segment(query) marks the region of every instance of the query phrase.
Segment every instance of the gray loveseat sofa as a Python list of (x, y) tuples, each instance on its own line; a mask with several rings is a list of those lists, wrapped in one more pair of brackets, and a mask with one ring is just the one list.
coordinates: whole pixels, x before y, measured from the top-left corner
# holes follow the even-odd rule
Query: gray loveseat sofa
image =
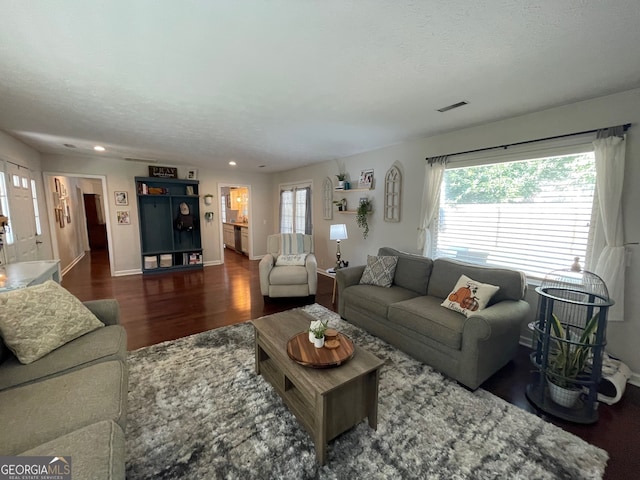
[(125, 479), (125, 431), (128, 387), (128, 374), (126, 360), (126, 332), (119, 322), (119, 307), (116, 300), (93, 300), (84, 304), (105, 325), (65, 344), (32, 363), (22, 365), (0, 339), (0, 456), (70, 456), (72, 479)]
[[(392, 285), (388, 288), (374, 285), (359, 285), (365, 266), (356, 266), (338, 270), (336, 277), (339, 299), (339, 313), (342, 318), (366, 330), (456, 380), (471, 389), (476, 389), (488, 378), (505, 365), (515, 356), (518, 347), (521, 325), (529, 312), (529, 304), (523, 300), (526, 292), (526, 279), (521, 271), (480, 266), (443, 258), (433, 260), (426, 257), (404, 253), (385, 246), (378, 251), (378, 256), (397, 256), (398, 260)], [(442, 302), (450, 293), (463, 273), (476, 281), (501, 287), (485, 309), (475, 312), (469, 317), (441, 306)]]

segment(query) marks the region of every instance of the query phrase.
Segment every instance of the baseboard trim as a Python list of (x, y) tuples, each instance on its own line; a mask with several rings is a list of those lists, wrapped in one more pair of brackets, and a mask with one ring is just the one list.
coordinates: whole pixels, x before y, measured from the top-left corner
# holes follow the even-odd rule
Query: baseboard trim
[(130, 269), (132, 270), (128, 270), (118, 271), (114, 272), (113, 276), (124, 276), (142, 274), (142, 270), (140, 269)]
[(74, 259), (67, 267), (60, 272), (62, 277), (69, 271), (80, 261), (85, 257), (85, 252), (82, 252), (79, 256)]
[(216, 261), (211, 261), (205, 262), (204, 261), (203, 266), (207, 267), (208, 266), (214, 266), (223, 264), (223, 262), (219, 260), (214, 260)]
[(533, 338), (522, 335), (520, 337), (519, 344), (526, 347), (531, 349), (532, 347), (532, 339)]

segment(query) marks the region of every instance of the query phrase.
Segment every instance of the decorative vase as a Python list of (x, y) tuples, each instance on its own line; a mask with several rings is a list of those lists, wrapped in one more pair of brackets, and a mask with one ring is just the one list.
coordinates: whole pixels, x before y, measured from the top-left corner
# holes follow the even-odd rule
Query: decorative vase
[(315, 348), (322, 348), (324, 345), (325, 338), (324, 336), (320, 338), (314, 338), (314, 344)]
[(582, 389), (570, 389), (558, 386), (548, 379), (547, 378), (547, 382), (549, 389), (549, 393), (552, 400), (559, 405), (564, 407), (569, 408), (573, 407), (580, 395)]
[(339, 180), (338, 183), (338, 188), (340, 189), (344, 189), (344, 180)]

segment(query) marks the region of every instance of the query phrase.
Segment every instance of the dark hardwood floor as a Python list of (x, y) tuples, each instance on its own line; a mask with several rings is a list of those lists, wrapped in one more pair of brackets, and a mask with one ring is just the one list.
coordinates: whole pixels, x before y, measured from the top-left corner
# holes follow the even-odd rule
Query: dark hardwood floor
[[(105, 298), (116, 298), (120, 304), (123, 324), (128, 334), (128, 348), (132, 350), (142, 347), (304, 305), (307, 299), (274, 299), (265, 305), (259, 289), (258, 262), (231, 251), (225, 252), (225, 265), (207, 267), (199, 271), (117, 277), (111, 277), (106, 250), (99, 250), (87, 255), (63, 277), (62, 285), (82, 300)], [(533, 413), (606, 450), (610, 457), (605, 476), (607, 480), (639, 478), (640, 469), (640, 388), (629, 385), (622, 400), (614, 406), (600, 405), (598, 423), (591, 425), (579, 425), (556, 419), (536, 410), (525, 397), (525, 387), (531, 380), (531, 368), (527, 348), (521, 346), (517, 358), (482, 385), (484, 389), (523, 409)], [(333, 279), (319, 274), (316, 302), (335, 311), (332, 299)]]

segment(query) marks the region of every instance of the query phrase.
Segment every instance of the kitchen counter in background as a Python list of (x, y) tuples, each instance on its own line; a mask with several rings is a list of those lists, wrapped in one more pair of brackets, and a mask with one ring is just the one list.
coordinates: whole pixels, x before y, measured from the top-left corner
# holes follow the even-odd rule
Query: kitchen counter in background
[(249, 256), (248, 223), (228, 222), (223, 222), (223, 241), (226, 248), (234, 249), (237, 252)]

